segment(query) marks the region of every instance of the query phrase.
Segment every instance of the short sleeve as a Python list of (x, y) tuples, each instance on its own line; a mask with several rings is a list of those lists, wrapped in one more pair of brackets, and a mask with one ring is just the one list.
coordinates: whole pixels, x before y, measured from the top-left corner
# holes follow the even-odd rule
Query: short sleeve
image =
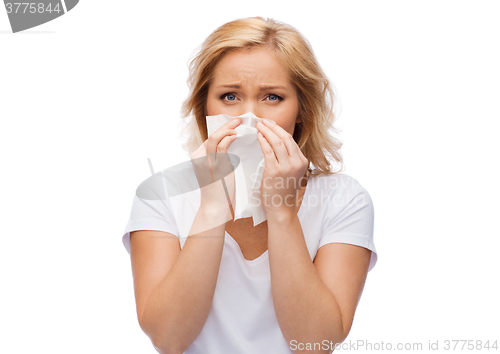
[(375, 266), (378, 257), (373, 238), (374, 230), (374, 209), (372, 200), (368, 192), (354, 179), (350, 177), (349, 183), (343, 182), (344, 188), (339, 187), (335, 188), (327, 199), (328, 203), (325, 211), (321, 237), (318, 248), (329, 243), (343, 243), (355, 245), (369, 249), (372, 252), (369, 267), (369, 271)]
[(122, 241), (128, 253), (130, 254), (130, 232), (138, 230), (154, 230), (167, 232), (179, 237), (179, 233), (170, 202), (169, 203), (169, 198), (163, 198), (159, 200), (150, 200), (141, 198), (135, 195), (133, 201), (130, 217), (125, 229)]

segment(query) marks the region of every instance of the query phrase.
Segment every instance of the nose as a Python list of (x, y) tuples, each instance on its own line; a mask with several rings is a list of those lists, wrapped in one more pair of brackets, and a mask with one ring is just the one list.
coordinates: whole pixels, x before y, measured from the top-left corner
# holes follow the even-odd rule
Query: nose
[(258, 104), (256, 102), (252, 101), (248, 101), (243, 105), (241, 107), (241, 111), (239, 115), (242, 115), (246, 113), (252, 113), (256, 116), (260, 118), (261, 109), (260, 109)]

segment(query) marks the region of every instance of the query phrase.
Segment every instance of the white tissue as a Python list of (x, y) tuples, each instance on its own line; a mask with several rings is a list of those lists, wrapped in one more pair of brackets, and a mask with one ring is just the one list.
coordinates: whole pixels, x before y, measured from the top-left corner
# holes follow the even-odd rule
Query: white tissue
[(258, 130), (255, 125), (264, 119), (256, 117), (253, 113), (247, 113), (237, 117), (222, 114), (220, 115), (206, 117), (207, 127), (209, 136), (227, 122), (235, 118), (241, 118), (241, 124), (234, 129), (237, 133), (235, 141), (231, 142), (227, 151), (228, 153), (237, 155), (240, 159), (240, 163), (234, 172), (235, 176), (235, 204), (234, 208), (235, 216), (234, 220), (243, 218), (252, 217), (254, 226), (255, 226), (268, 219), (261, 202), (260, 187), (265, 166), (264, 156), (257, 137)]

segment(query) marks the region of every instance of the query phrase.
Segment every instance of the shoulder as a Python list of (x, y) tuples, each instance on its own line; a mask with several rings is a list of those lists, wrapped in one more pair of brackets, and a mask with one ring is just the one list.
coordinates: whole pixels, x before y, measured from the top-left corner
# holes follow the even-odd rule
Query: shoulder
[(323, 174), (312, 177), (311, 184), (311, 189), (308, 193), (308, 203), (310, 207), (318, 217), (322, 218), (322, 225), (326, 227), (334, 224), (339, 225), (347, 225), (356, 220), (364, 220), (363, 223), (371, 223), (374, 217), (374, 209), (373, 202), (369, 193), (356, 179), (349, 175), (341, 173), (335, 174)]
[(372, 269), (377, 260), (376, 248), (373, 241), (374, 229), (374, 208), (372, 200), (367, 190), (353, 177), (343, 173), (329, 174), (319, 175), (314, 177), (314, 192), (319, 192), (320, 200), (319, 207), (316, 211), (318, 216), (321, 217), (321, 237), (318, 245), (318, 249), (329, 243), (340, 243), (349, 244), (366, 248), (372, 251), (369, 269)]

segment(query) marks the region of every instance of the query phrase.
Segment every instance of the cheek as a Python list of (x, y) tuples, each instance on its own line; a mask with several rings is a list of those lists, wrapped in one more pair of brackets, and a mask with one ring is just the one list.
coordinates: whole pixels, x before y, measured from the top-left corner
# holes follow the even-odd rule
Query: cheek
[(208, 116), (215, 115), (216, 115), (216, 107), (214, 103), (215, 103), (213, 99), (209, 98), (207, 98), (206, 104), (206, 108), (207, 114)]
[(299, 105), (295, 106), (295, 105), (291, 107), (290, 108), (287, 113), (287, 124), (289, 128), (288, 131), (290, 133), (293, 135), (292, 133), (295, 127), (295, 124), (298, 123), (297, 120), (299, 111), (298, 106)]
[(269, 113), (262, 118), (267, 118), (273, 120), (280, 126), (285, 130), (292, 135), (294, 130), (298, 114), (298, 106), (290, 105), (278, 111), (273, 110), (265, 113)]
[(295, 121), (292, 119), (285, 119), (287, 120), (277, 118), (273, 120), (286, 131), (292, 135), (295, 127)]
[(207, 115), (212, 116), (221, 114), (234, 115), (235, 112), (233, 111), (232, 107), (229, 107), (222, 102), (220, 98), (216, 96), (208, 96), (207, 99), (206, 105)]
[(219, 98), (209, 85), (208, 92), (207, 90), (206, 107), (206, 111), (208, 116), (211, 116), (221, 114), (220, 109), (221, 111), (221, 102)]

